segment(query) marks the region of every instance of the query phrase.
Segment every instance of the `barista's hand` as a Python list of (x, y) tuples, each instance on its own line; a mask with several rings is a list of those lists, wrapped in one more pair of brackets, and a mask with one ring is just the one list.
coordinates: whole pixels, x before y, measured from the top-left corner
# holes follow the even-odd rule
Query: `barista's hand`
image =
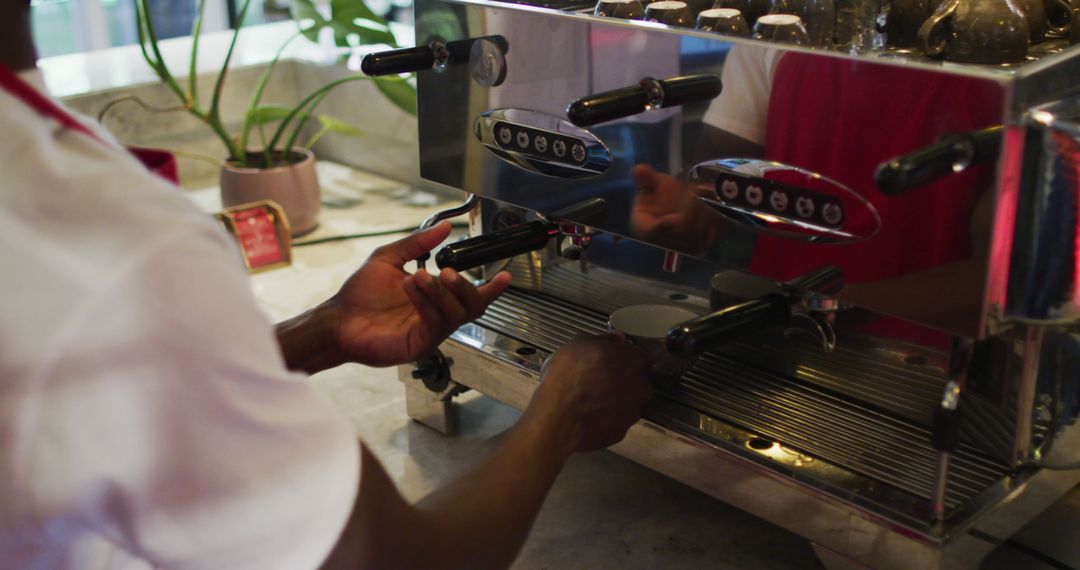
[(640, 418), (644, 404), (651, 397), (652, 389), (646, 370), (645, 358), (638, 348), (620, 342), (610, 335), (579, 335), (547, 359), (543, 366), (541, 382), (526, 411), (523, 420), (563, 422), (573, 451), (588, 451), (604, 448), (619, 442), (634, 423)]
[(638, 192), (633, 203), (631, 215), (631, 226), (636, 235), (651, 242), (674, 249), (696, 253), (705, 249), (716, 240), (718, 232), (713, 223), (715, 216), (699, 202), (693, 191), (677, 178), (657, 171), (649, 165), (637, 164), (631, 171)]
[(501, 273), (478, 289), (454, 270), (447, 268), (436, 276), (421, 270), (412, 276), (403, 269), (405, 264), (428, 252), (446, 239), (452, 230), (449, 222), (443, 222), (426, 231), (415, 234), (376, 249), (364, 265), (349, 278), (330, 302), (336, 306), (339, 321), (338, 332), (338, 346), (345, 359), (374, 366), (387, 366), (412, 361), (428, 353), (460, 326), (481, 316), (489, 304), (509, 287), (509, 273)]

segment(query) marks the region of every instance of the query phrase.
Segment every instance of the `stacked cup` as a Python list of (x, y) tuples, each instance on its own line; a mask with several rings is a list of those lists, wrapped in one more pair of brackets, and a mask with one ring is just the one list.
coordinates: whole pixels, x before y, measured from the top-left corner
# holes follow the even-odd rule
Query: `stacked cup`
[(594, 10), (594, 15), (599, 16), (633, 20), (641, 20), (644, 16), (644, 8), (639, 0), (599, 0)]
[(703, 11), (698, 15), (696, 26), (697, 30), (742, 36), (748, 36), (750, 32), (748, 23), (740, 10), (733, 8), (712, 8)]

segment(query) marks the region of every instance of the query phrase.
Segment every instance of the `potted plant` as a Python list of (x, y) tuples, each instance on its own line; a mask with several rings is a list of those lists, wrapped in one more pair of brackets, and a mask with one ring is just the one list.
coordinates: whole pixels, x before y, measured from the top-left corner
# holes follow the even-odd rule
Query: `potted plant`
[[(398, 47), (386, 21), (371, 11), (362, 0), (330, 0), (329, 12), (320, 12), (311, 0), (292, 0), (290, 9), (298, 27), (297, 32), (284, 41), (261, 75), (252, 94), (239, 133), (229, 133), (221, 116), (221, 100), (229, 67), (251, 0), (244, 0), (220, 71), (215, 79), (208, 106), (199, 96), (196, 66), (206, 0), (200, 0), (193, 25), (189, 76), (186, 83), (177, 79), (164, 61), (147, 0), (136, 0), (136, 11), (142, 55), (158, 78), (179, 100), (178, 108), (187, 111), (209, 127), (226, 148), (227, 157), (223, 160), (220, 180), (223, 204), (227, 206), (262, 199), (273, 199), (285, 209), (294, 237), (315, 229), (320, 197), (311, 146), (324, 135), (331, 132), (354, 135), (359, 133), (358, 129), (328, 116), (314, 113), (318, 106), (332, 90), (346, 83), (363, 80), (372, 81), (391, 103), (411, 115), (416, 115), (416, 89), (403, 77), (370, 77), (357, 73), (338, 78), (314, 89), (292, 107), (263, 103), (264, 90), (287, 46), (302, 36), (316, 42), (323, 29), (331, 29), (337, 46), (352, 47), (362, 44), (383, 44)], [(303, 141), (300, 135), (314, 119), (320, 127)], [(258, 136), (257, 146), (252, 146), (254, 136)]]

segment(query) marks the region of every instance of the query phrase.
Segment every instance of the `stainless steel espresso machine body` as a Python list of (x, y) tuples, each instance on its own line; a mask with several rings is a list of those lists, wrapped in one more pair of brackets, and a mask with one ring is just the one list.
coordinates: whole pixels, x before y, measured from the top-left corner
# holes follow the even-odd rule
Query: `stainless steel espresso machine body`
[(1031, 48), (1024, 60), (980, 64), (932, 59), (888, 36), (888, 1), (838, 5), (831, 50), (593, 15), (592, 5), (525, 5), (474, 0), (416, 0), (416, 48), (368, 58), (364, 70), (376, 74), (418, 70), (421, 173), (425, 179), (473, 194), (469, 208), (472, 238), (439, 252), (434, 262), (486, 276), (507, 267), (515, 285), (480, 320), (457, 331), (430, 360), (402, 370), (410, 416), (448, 433), (454, 429), (452, 397), (467, 387), (521, 408), (527, 404), (544, 358), (579, 332), (604, 332), (610, 312), (629, 305), (656, 303), (684, 306), (702, 317), (671, 331), (667, 349), (694, 355), (697, 363), (677, 381), (661, 384), (643, 419), (614, 451), (810, 539), (825, 562), (884, 568), (970, 567), (1080, 480), (1080, 256), (1080, 51), (1059, 40)]

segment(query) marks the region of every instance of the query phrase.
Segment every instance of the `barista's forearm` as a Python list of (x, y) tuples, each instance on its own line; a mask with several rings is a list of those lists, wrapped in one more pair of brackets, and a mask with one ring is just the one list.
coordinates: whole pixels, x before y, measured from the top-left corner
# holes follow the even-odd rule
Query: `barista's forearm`
[(302, 314), (277, 324), (275, 328), (276, 336), (287, 367), (291, 370), (301, 371), (311, 374), (340, 365), (345, 362), (337, 346), (339, 320), (337, 308), (332, 301), (328, 301)]
[(569, 432), (572, 423), (553, 418), (531, 418), (528, 414), (508, 433), (496, 452), (478, 467), (468, 472), (451, 484), (436, 491), (416, 505), (417, 511), (429, 521), (446, 540), (441, 552), (448, 563), (444, 568), (496, 569), (507, 568), (518, 554), (553, 483), (575, 446), (579, 436)]
[(356, 569), (408, 568), (420, 570), (499, 569), (508, 567), (516, 556), (549, 489), (580, 438), (567, 421), (550, 414), (546, 417), (527, 412), (490, 456), (452, 482), (438, 489), (415, 505), (408, 505), (400, 495), (383, 468), (367, 449), (363, 448), (361, 483), (353, 514), (325, 567)]

